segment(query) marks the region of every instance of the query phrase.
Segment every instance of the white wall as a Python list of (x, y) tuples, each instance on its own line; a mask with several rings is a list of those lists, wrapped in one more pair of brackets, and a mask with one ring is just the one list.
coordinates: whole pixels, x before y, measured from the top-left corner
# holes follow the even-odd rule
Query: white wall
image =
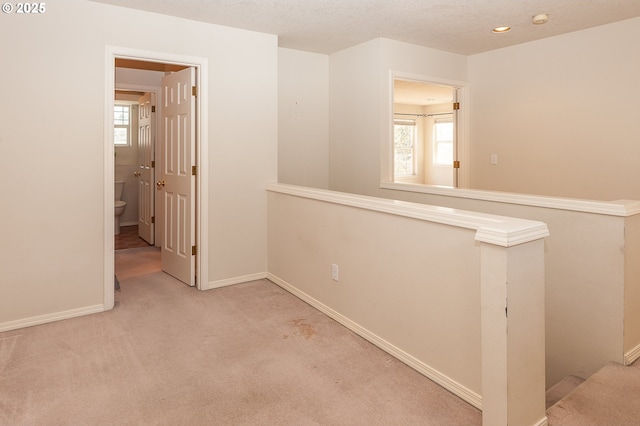
[[(0, 39), (13, 41), (0, 43), (0, 55), (6, 64), (0, 84), (0, 115), (5, 118), (0, 129), (0, 168), (11, 183), (5, 189), (5, 199), (12, 202), (3, 203), (0, 256), (0, 325), (13, 327), (46, 317), (99, 310), (102, 306), (105, 249), (103, 216), (104, 204), (105, 51), (107, 45), (207, 58), (209, 62), (209, 141), (209, 213), (209, 280), (231, 279), (266, 272), (266, 204), (265, 183), (277, 179), (277, 40), (275, 36), (223, 27), (79, 0), (68, 0), (48, 4), (46, 13), (38, 16), (4, 15), (0, 29)], [(247, 125), (246, 117), (251, 117), (251, 126)]]
[[(269, 193), (269, 271), (271, 279), (324, 305), (381, 342), (421, 364), (440, 378), (477, 401), (481, 390), (480, 321), (480, 250), (474, 240), (475, 230), (461, 228), (404, 217), (276, 193)], [(339, 266), (339, 282), (332, 281), (331, 264)]]
[(382, 177), (385, 181), (390, 179), (391, 159), (390, 145), (392, 126), (391, 72), (398, 71), (416, 78), (429, 77), (445, 82), (456, 82), (465, 81), (467, 77), (467, 58), (464, 56), (381, 38), (352, 47), (330, 55), (330, 95), (329, 188), (335, 190), (370, 195), (380, 194), (378, 186)]
[[(291, 292), (483, 411), (483, 424), (542, 424), (539, 420), (544, 417), (544, 281), (543, 238), (548, 235), (547, 225), (541, 223), (343, 193), (281, 184), (269, 185), (269, 278)], [(337, 277), (332, 277), (332, 265), (339, 267)]]
[(328, 188), (328, 153), (329, 105), (328, 101), (329, 91), (328, 55), (278, 48), (278, 55), (278, 118), (278, 182), (321, 188)]
[[(480, 54), (469, 57), (469, 81), (471, 93), (470, 129), (471, 159), (471, 188), (604, 200), (640, 199), (640, 145), (638, 141), (640, 134), (640, 85), (638, 81), (640, 66), (640, 50), (634, 47), (634, 42), (640, 38), (640, 17), (616, 23)], [(492, 153), (498, 154), (498, 165), (492, 166), (489, 159)]]
[[(640, 50), (630, 48), (631, 41), (640, 38), (640, 17), (590, 29), (466, 57), (385, 39), (377, 39), (330, 55), (330, 137), (329, 188), (370, 195), (380, 195), (378, 183), (388, 177), (389, 161), (385, 150), (389, 136), (388, 74), (390, 70), (411, 74), (468, 82), (469, 99), (461, 105), (469, 119), (469, 161), (462, 164), (473, 188), (601, 200), (640, 199), (640, 180), (632, 178), (640, 174), (640, 145), (636, 143), (640, 130), (640, 87), (637, 83), (637, 71), (640, 67)], [(490, 154), (498, 154), (498, 165), (490, 165)]]
[[(541, 221), (548, 225), (550, 234), (545, 240), (545, 264), (547, 388), (569, 375), (586, 378), (611, 361), (622, 363), (630, 352), (640, 350), (640, 318), (637, 313), (636, 297), (640, 292), (640, 275), (636, 260), (640, 239), (638, 202), (628, 202), (625, 208), (629, 215), (605, 213), (610, 209), (618, 210), (618, 203), (611, 203), (541, 198), (539, 205), (529, 205), (493, 199), (492, 195), (499, 194), (501, 198), (508, 199), (508, 194), (451, 189), (449, 194), (430, 194), (388, 190), (383, 191), (385, 198), (389, 198), (473, 211)], [(592, 211), (578, 211), (569, 205), (576, 205), (596, 206)], [(532, 203), (540, 197), (524, 196)], [(546, 207), (555, 203), (559, 207)], [(566, 207), (559, 206), (565, 201)]]

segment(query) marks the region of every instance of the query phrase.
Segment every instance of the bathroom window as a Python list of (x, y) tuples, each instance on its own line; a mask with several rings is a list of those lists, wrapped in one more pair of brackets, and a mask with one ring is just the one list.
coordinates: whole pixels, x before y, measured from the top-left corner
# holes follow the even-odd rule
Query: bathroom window
[(130, 146), (131, 131), (130, 130), (130, 116), (131, 111), (129, 105), (121, 104), (116, 104), (114, 107), (114, 144), (117, 146)]

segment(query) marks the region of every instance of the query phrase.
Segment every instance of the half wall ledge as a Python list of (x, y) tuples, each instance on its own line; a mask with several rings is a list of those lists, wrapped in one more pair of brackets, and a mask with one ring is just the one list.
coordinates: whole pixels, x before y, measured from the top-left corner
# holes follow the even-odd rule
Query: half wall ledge
[(360, 195), (280, 183), (271, 183), (266, 186), (268, 191), (334, 203), (369, 210), (454, 226), (476, 230), (475, 240), (504, 247), (511, 247), (544, 238), (550, 235), (547, 225), (542, 222), (488, 214), (437, 206)]

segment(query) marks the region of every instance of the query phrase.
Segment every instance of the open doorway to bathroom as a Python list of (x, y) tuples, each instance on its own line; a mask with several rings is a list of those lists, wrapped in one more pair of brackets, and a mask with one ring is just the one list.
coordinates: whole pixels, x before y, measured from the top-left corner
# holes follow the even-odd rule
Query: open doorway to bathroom
[(120, 281), (140, 276), (161, 272), (162, 268), (160, 250), (161, 237), (156, 239), (154, 186), (156, 162), (162, 163), (162, 151), (155, 148), (162, 131), (160, 125), (162, 92), (161, 87), (163, 77), (169, 70), (161, 64), (115, 58), (114, 124), (115, 200), (116, 207), (114, 227), (115, 234), (114, 247), (115, 251), (114, 260), (116, 283), (116, 289), (120, 289)]
[[(141, 254), (135, 257), (136, 266), (149, 271), (156, 269), (166, 270), (163, 256), (165, 223), (157, 220), (166, 204), (166, 197), (157, 196), (151, 204), (155, 221), (155, 237), (145, 242), (140, 242), (140, 230), (139, 223), (141, 195), (137, 173), (139, 169), (139, 152), (132, 156), (136, 161), (118, 161), (118, 157), (125, 149), (114, 146), (116, 93), (136, 97), (152, 93), (157, 97), (157, 116), (161, 117), (163, 86), (159, 81), (182, 70), (189, 70), (194, 87), (198, 87), (198, 100), (194, 92), (192, 101), (193, 121), (193, 165), (188, 168), (192, 188), (189, 193), (193, 195), (193, 222), (191, 239), (194, 250), (189, 246), (188, 255), (183, 256), (189, 260), (188, 269), (193, 276), (192, 282), (179, 279), (200, 289), (202, 282), (207, 282), (208, 272), (207, 264), (200, 259), (206, 259), (209, 244), (201, 236), (207, 234), (207, 226), (199, 219), (207, 216), (207, 205), (201, 194), (206, 194), (208, 170), (206, 144), (201, 142), (207, 138), (207, 123), (199, 118), (207, 113), (206, 89), (207, 59), (135, 50), (108, 46), (106, 53), (106, 119), (109, 124), (105, 130), (105, 239), (105, 308), (114, 307), (115, 298), (114, 277), (116, 259), (119, 263), (127, 250), (141, 250)], [(124, 182), (123, 197), (130, 209), (129, 216), (121, 216), (119, 242), (115, 241), (115, 181)], [(148, 179), (155, 193), (156, 183), (159, 192), (164, 188), (165, 170), (152, 176)], [(165, 160), (161, 149), (157, 148), (153, 157), (154, 169), (158, 170)], [(162, 138), (160, 118), (157, 118), (156, 139), (157, 144)], [(136, 151), (133, 146), (129, 146), (130, 154)], [(170, 104), (165, 111), (170, 111)]]

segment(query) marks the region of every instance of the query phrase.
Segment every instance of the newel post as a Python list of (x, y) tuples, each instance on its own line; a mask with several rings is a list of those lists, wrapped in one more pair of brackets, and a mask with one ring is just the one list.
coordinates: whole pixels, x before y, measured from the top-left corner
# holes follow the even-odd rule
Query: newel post
[(486, 228), (479, 228), (475, 239), (480, 242), (481, 260), (481, 314), (482, 394), (483, 426), (539, 426), (547, 424), (545, 402), (545, 372), (544, 237), (549, 235), (545, 223), (517, 220)]

